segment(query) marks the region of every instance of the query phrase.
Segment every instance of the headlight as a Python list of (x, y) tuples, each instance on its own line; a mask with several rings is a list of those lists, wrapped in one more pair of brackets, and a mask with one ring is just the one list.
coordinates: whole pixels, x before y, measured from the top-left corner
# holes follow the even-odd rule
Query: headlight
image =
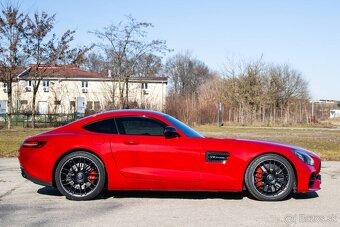
[(309, 165), (314, 165), (314, 161), (312, 157), (307, 154), (306, 152), (299, 150), (293, 150), (293, 151), (298, 158), (299, 158), (305, 163)]

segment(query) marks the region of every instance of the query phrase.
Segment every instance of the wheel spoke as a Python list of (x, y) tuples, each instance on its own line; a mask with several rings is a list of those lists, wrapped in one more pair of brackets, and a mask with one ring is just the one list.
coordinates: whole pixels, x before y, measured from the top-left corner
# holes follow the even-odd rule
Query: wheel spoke
[(262, 172), (264, 172), (268, 173), (268, 169), (264, 166), (266, 165), (263, 165), (259, 167), (264, 171)]

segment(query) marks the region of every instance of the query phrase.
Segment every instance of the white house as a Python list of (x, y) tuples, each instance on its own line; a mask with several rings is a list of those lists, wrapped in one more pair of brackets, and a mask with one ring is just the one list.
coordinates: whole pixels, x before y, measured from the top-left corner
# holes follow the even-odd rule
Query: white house
[[(119, 102), (120, 88), (124, 85), (109, 75), (86, 71), (72, 65), (55, 66), (49, 65), (42, 65), (40, 71), (44, 72), (44, 76), (41, 82), (37, 93), (36, 106), (38, 113), (42, 114), (53, 113), (78, 113), (82, 114), (86, 111), (93, 112), (98, 112), (115, 108)], [(165, 100), (167, 81), (167, 77), (130, 77), (129, 82), (129, 102), (132, 107), (141, 107), (158, 110), (162, 110), (165, 104)], [(16, 81), (13, 85), (13, 109), (21, 112), (30, 111), (31, 107), (33, 90), (32, 76), (34, 73), (34, 65), (31, 65), (19, 74)], [(0, 114), (7, 111), (7, 87), (5, 83), (0, 83)]]
[(334, 110), (330, 110), (330, 118), (340, 118), (340, 109), (332, 109)]

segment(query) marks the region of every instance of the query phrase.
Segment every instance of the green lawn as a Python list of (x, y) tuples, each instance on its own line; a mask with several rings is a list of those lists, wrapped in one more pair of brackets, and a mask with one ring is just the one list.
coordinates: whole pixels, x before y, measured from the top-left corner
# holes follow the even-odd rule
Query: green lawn
[[(199, 126), (194, 129), (209, 137), (213, 137), (240, 138), (259, 139), (275, 141), (288, 143), (303, 147), (315, 152), (321, 156), (323, 160), (340, 160), (340, 130), (327, 130), (315, 128), (316, 129), (302, 128), (298, 129), (280, 128), (263, 128), (229, 127), (203, 126)], [(10, 130), (0, 129), (0, 157), (13, 157), (17, 155), (17, 152), (20, 145), (26, 137), (37, 134), (50, 129), (46, 129), (42, 128), (36, 129), (22, 128), (18, 127)]]
[(323, 160), (340, 160), (340, 129), (334, 130), (325, 129), (317, 128), (300, 128), (296, 129), (284, 128), (262, 128), (240, 127), (228, 127), (206, 126), (199, 126), (194, 129), (209, 137), (230, 138), (241, 138), (258, 139), (282, 142), (291, 144), (306, 148), (320, 155)]

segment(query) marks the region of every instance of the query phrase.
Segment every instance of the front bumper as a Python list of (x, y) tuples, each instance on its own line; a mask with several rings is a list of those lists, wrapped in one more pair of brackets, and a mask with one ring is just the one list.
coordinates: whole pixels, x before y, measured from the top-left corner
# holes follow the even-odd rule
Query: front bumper
[(321, 177), (320, 173), (321, 167), (321, 162), (320, 158), (315, 155), (311, 157), (314, 159), (315, 164), (312, 166), (304, 164), (296, 166), (297, 176), (297, 192), (307, 192), (316, 191), (321, 189)]
[(309, 182), (309, 190), (311, 191), (315, 191), (320, 190), (321, 186), (320, 187), (321, 183), (321, 175), (319, 174), (315, 176), (313, 175), (311, 176)]

